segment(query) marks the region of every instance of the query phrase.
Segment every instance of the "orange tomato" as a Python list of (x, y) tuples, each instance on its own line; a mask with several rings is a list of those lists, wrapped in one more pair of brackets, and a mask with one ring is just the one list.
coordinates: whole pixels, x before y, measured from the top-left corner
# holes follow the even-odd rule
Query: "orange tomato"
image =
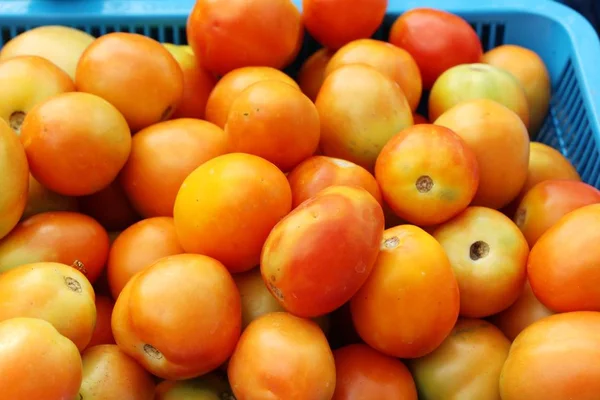
[(154, 400), (155, 384), (153, 378), (144, 368), (113, 344), (107, 344), (90, 347), (82, 353), (83, 375), (79, 396), (80, 399), (91, 400), (119, 399), (136, 400)]
[(64, 195), (79, 196), (95, 193), (109, 186), (127, 160), (131, 147), (131, 134), (126, 121), (116, 108), (108, 102), (97, 96), (87, 93), (73, 92), (54, 96), (41, 103), (28, 113), (22, 126), (21, 140), (25, 149), (31, 173), (41, 184), (51, 190)]
[(321, 48), (306, 59), (298, 71), (297, 82), (303, 93), (307, 96), (314, 102), (322, 85), (325, 78), (325, 71), (328, 63), (335, 52), (326, 48)]
[(476, 193), (479, 183), (479, 168), (476, 156), (463, 139), (448, 128), (429, 124), (420, 124), (405, 129), (388, 141), (377, 158), (375, 169), (375, 175), (385, 200), (395, 214), (408, 222), (421, 226), (428, 226), (445, 222), (465, 209), (471, 202)]
[(322, 331), (314, 322), (281, 312), (267, 314), (252, 322), (243, 333), (229, 362), (228, 375), (233, 392), (237, 400), (250, 400), (266, 397), (290, 400), (323, 400), (332, 398), (336, 382), (335, 362), (326, 338)]
[(118, 180), (114, 180), (108, 187), (90, 195), (79, 197), (78, 200), (79, 208), (81, 212), (90, 216), (97, 220), (100, 224), (108, 230), (121, 230), (126, 228), (140, 219), (140, 217), (131, 204)]
[(174, 208), (174, 221), (179, 240), (185, 252), (203, 254), (215, 258), (225, 264), (231, 272), (243, 272), (258, 265), (263, 244), (275, 224), (291, 210), (291, 190), (284, 174), (274, 164), (254, 155), (239, 153), (232, 153), (217, 157), (204, 163), (190, 174), (183, 183), (177, 195)]
[(196, 254), (181, 254), (163, 258), (135, 275), (127, 284), (117, 299), (113, 312), (112, 321), (113, 334), (120, 349), (136, 360), (149, 372), (164, 379), (181, 380), (199, 376), (213, 370), (226, 361), (233, 351), (240, 334), (241, 318), (241, 305), (239, 292), (231, 276), (221, 263), (209, 257)]
[(112, 332), (111, 323), (112, 313), (114, 306), (114, 302), (109, 296), (100, 295), (96, 292), (95, 300), (96, 314), (96, 322), (92, 337), (86, 348), (90, 348), (94, 346), (102, 345), (115, 344), (115, 341)]
[(131, 130), (135, 132), (157, 122), (168, 119), (179, 106), (183, 97), (184, 87), (184, 79), (182, 70), (178, 63), (168, 50), (158, 42), (148, 37), (139, 34), (119, 32), (114, 32), (100, 36), (83, 53), (77, 67), (75, 82), (78, 91), (93, 94), (103, 98), (112, 104), (123, 114)]
[(107, 263), (107, 276), (111, 294), (116, 299), (120, 294), (127, 282), (137, 273), (164, 257), (180, 254), (184, 252), (178, 240), (173, 219), (168, 217), (154, 217), (137, 222), (119, 234), (111, 246)]
[(386, 399), (411, 400), (417, 400), (417, 393), (414, 381), (408, 369), (401, 361), (382, 354), (363, 344), (356, 344), (339, 348), (333, 352), (336, 368), (336, 387), (332, 400)]
[(479, 318), (486, 317), (508, 308), (521, 295), (526, 279), (526, 266), (529, 249), (526, 239), (515, 224), (501, 212), (483, 207), (469, 207), (459, 215), (438, 227), (432, 235), (441, 244), (449, 258), (460, 289), (460, 315), (464, 317)]
[(0, 187), (11, 189), (0, 191), (0, 239), (4, 237), (17, 225), (25, 209), (28, 196), (29, 176), (29, 168), (25, 152), (18, 138), (6, 123), (0, 120), (0, 150), (4, 156), (0, 158), (0, 171), (4, 171), (0, 174)]
[(600, 311), (600, 287), (597, 283), (600, 279), (600, 250), (596, 244), (600, 238), (600, 204), (592, 204), (574, 210), (562, 217), (540, 237), (532, 249), (529, 257), (527, 271), (530, 284), (537, 298), (548, 308), (557, 312), (586, 311)]
[(388, 0), (302, 0), (303, 22), (309, 34), (325, 47), (337, 49), (354, 40), (371, 37), (383, 22), (388, 4)]
[(49, 322), (63, 335), (72, 341), (80, 351), (86, 348), (91, 339), (96, 322), (95, 295), (92, 287), (83, 274), (68, 265), (50, 262), (42, 262), (22, 265), (0, 275), (0, 322), (12, 318), (24, 317), (39, 318)]
[(420, 71), (415, 61), (409, 53), (403, 49), (386, 42), (372, 39), (360, 39), (351, 42), (340, 48), (332, 57), (328, 64), (325, 72), (326, 76), (341, 66), (358, 63), (372, 66), (380, 72), (392, 79), (399, 85), (406, 97), (411, 110), (415, 111), (421, 98), (422, 90), (422, 85)]
[(269, 290), (286, 310), (301, 317), (317, 317), (328, 313), (340, 307), (351, 298), (367, 279), (377, 256), (384, 226), (384, 217), (380, 204), (365, 190), (359, 187), (339, 186), (331, 186), (321, 191), (315, 196), (292, 211), (273, 228), (264, 245), (260, 262), (260, 267), (263, 278)]
[(3, 398), (14, 400), (39, 399), (76, 399), (82, 380), (82, 363), (79, 351), (73, 342), (63, 336), (49, 323), (41, 319), (33, 318), (13, 318), (0, 322), (0, 340), (3, 344), (0, 348), (0, 383)]
[(377, 157), (383, 147), (391, 137), (406, 127), (413, 125), (412, 112), (404, 94), (396, 82), (381, 73), (371, 66), (359, 64), (350, 64), (338, 68), (326, 77), (315, 103), (320, 116), (321, 126), (321, 140), (320, 145), (323, 155), (340, 158), (353, 162), (369, 170), (373, 169)]
[(187, 37), (191, 47), (201, 63), (210, 71), (219, 75), (223, 75), (237, 68), (258, 65), (280, 69), (292, 62), (300, 49), (303, 37), (303, 30), (299, 11), (290, 0), (224, 0), (216, 2), (211, 0), (196, 0), (187, 22)]
[(29, 179), (27, 202), (21, 220), (26, 219), (34, 215), (51, 211), (69, 211), (78, 212), (79, 206), (77, 198), (69, 196), (63, 196), (48, 189), (43, 186), (30, 174)]
[(497, 47), (485, 53), (482, 57), (482, 62), (501, 68), (509, 72), (518, 79), (524, 90), (529, 107), (530, 117), (530, 132), (532, 135), (538, 132), (548, 112), (551, 93), (551, 83), (548, 71), (543, 61), (538, 54), (531, 50), (520, 46), (506, 44)]
[(485, 321), (476, 319), (459, 319), (450, 334), (439, 347), (424, 357), (408, 361), (419, 392), (419, 399), (428, 400), (436, 399), (461, 400), (500, 399), (499, 387), (498, 382), (503, 365), (509, 353), (510, 341), (493, 325)]
[(475, 153), (478, 162), (480, 175), (478, 190), (472, 204), (498, 209), (504, 207), (517, 197), (527, 178), (529, 158), (529, 136), (525, 126), (517, 114), (499, 103), (488, 99), (478, 99), (463, 102), (451, 108), (435, 120), (434, 124), (447, 127), (459, 135)]
[(563, 216), (574, 210), (590, 204), (600, 203), (600, 191), (594, 187), (583, 182), (563, 180), (547, 180), (539, 183), (529, 190), (518, 206), (514, 219), (515, 223), (519, 226), (530, 246), (534, 245), (541, 236)]
[(351, 300), (351, 311), (354, 324), (359, 335), (368, 345), (387, 355), (400, 358), (412, 358), (424, 356), (439, 346), (451, 331), (458, 317), (460, 303), (458, 285), (449, 261), (441, 245), (430, 235), (418, 227), (411, 225), (401, 225), (384, 231), (381, 250), (371, 273), (366, 282)]
[(313, 154), (318, 147), (320, 135), (320, 125), (319, 114), (314, 104), (309, 98), (296, 88), (284, 82), (276, 80), (264, 80), (251, 85), (239, 94), (231, 106), (226, 124), (225, 131), (231, 142), (232, 151), (257, 155), (271, 162), (284, 171), (288, 171)]
[(596, 362), (600, 357), (600, 338), (598, 334), (600, 327), (600, 312), (571, 312), (546, 317), (528, 327), (514, 340), (500, 377), (500, 392), (502, 400), (516, 400), (537, 398), (547, 400), (575, 399), (580, 400), (595, 400), (600, 392), (600, 364)]
[(71, 212), (47, 212), (30, 217), (17, 225), (13, 231), (0, 242), (0, 273), (27, 263), (40, 262), (56, 262), (71, 265), (85, 275), (90, 282), (94, 283), (101, 273), (107, 258), (109, 249), (109, 240), (106, 231), (93, 219), (83, 214)]
[(313, 156), (305, 160), (294, 168), (287, 176), (292, 192), (293, 201), (292, 206), (294, 208), (298, 207), (301, 203), (313, 197), (320, 191), (328, 187), (341, 185), (348, 186), (356, 186), (361, 187), (366, 190), (380, 203), (382, 202), (381, 194), (379, 186), (373, 175), (361, 166), (345, 160), (331, 157), (321, 156)]
[(173, 216), (173, 209), (178, 190), (186, 177), (196, 168), (205, 162), (213, 158), (226, 153), (230, 150), (230, 141), (223, 130), (211, 123), (200, 120), (184, 118), (157, 123), (136, 133), (132, 140), (132, 147), (130, 156), (120, 174), (119, 180), (136, 210), (144, 217)]
[(508, 339), (512, 341), (527, 327), (537, 321), (554, 313), (542, 304), (535, 296), (528, 281), (526, 282), (525, 289), (517, 300), (510, 307), (491, 317), (490, 321), (500, 329), (505, 334)]
[(155, 396), (154, 400), (187, 400), (233, 400), (234, 398), (227, 380), (214, 373), (210, 373), (194, 379), (179, 381), (166, 380), (159, 383), (156, 387)]
[(222, 77), (218, 82), (208, 98), (205, 112), (206, 120), (224, 129), (229, 113), (232, 104), (240, 93), (253, 84), (265, 80), (277, 80), (288, 84), (299, 89), (298, 84), (290, 77), (283, 72), (274, 68), (263, 66), (250, 66), (240, 68), (233, 70)]
[(430, 89), (438, 77), (445, 71), (457, 65), (478, 62), (483, 52), (481, 43), (474, 29), (462, 18), (454, 14), (442, 10), (421, 7), (405, 12), (392, 25), (388, 41), (397, 46), (406, 49), (414, 58), (421, 72), (424, 89)]

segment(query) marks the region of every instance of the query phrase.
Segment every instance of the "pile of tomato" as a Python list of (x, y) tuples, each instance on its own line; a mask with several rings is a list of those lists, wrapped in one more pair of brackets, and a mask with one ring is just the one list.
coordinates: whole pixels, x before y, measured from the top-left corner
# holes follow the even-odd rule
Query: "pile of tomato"
[[(96, 37), (67, 26), (41, 26), (14, 37), (0, 51), (0, 397), (12, 400), (181, 400), (185, 399), (292, 400), (472, 399), (535, 400), (599, 399), (600, 384), (600, 191), (582, 181), (574, 165), (557, 150), (535, 140), (549, 111), (551, 81), (543, 60), (531, 49), (507, 44), (485, 52), (474, 29), (461, 17), (438, 9), (416, 8), (387, 20), (387, 0), (303, 0), (302, 12), (289, 0), (197, 0), (187, 22), (187, 45), (166, 44), (136, 33), (115, 32)], [(306, 39), (321, 45), (307, 57)]]

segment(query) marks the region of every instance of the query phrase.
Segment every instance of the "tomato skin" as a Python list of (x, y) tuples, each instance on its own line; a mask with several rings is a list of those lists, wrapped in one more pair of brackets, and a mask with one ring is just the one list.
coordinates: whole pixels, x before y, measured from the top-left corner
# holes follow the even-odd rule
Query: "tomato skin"
[(597, 399), (600, 388), (600, 365), (597, 361), (600, 357), (600, 312), (569, 312), (553, 315), (539, 320), (522, 331), (513, 342), (507, 359), (503, 366), (500, 378), (500, 391), (502, 400), (516, 400), (537, 398), (547, 400), (564, 400), (568, 399), (587, 400)]
[(251, 400), (264, 398), (294, 400), (330, 400), (334, 392), (336, 380), (335, 364), (332, 352), (322, 331), (314, 322), (283, 312), (275, 312), (264, 315), (251, 323), (243, 333), (229, 362), (228, 375), (233, 392), (237, 400)]
[(79, 210), (83, 213), (90, 216), (95, 219), (104, 227), (110, 231), (121, 230), (126, 228), (140, 219), (140, 217), (131, 204), (118, 180), (114, 180), (110, 185), (96, 193), (86, 196), (78, 197)]
[(21, 218), (23, 220), (40, 213), (52, 211), (71, 211), (75, 212), (79, 211), (78, 199), (76, 197), (64, 196), (49, 190), (42, 185), (30, 174), (29, 178), (29, 182), (27, 202), (25, 209)]
[(336, 366), (336, 388), (332, 400), (357, 400), (369, 398), (407, 400), (417, 400), (417, 394), (414, 381), (408, 369), (401, 361), (382, 354), (363, 344), (356, 344), (340, 348), (333, 352)]
[(303, 317), (317, 317), (328, 313), (341, 306), (352, 297), (368, 277), (377, 256), (384, 226), (383, 212), (380, 205), (366, 190), (357, 187), (341, 186), (333, 186), (325, 189), (293, 210), (276, 225), (268, 236), (263, 248), (260, 266), (263, 278), (270, 291), (289, 313)]
[(96, 317), (96, 322), (92, 337), (86, 348), (87, 349), (99, 345), (115, 344), (111, 326), (112, 311), (114, 307), (114, 301), (110, 297), (103, 295), (99, 295), (97, 289), (95, 288), (96, 293), (95, 297)]
[(157, 385), (154, 400), (232, 400), (233, 396), (231, 389), (226, 379), (215, 373), (209, 373), (198, 378), (181, 381), (176, 381), (164, 380)]
[(109, 246), (109, 239), (106, 230), (92, 218), (81, 213), (66, 212), (48, 212), (35, 215), (23, 221), (7, 236), (0, 243), (0, 273), (23, 264), (37, 262), (57, 262), (70, 265), (82, 271), (90, 282), (94, 283), (101, 274), (108, 256)]
[(439, 346), (452, 329), (458, 317), (460, 304), (458, 285), (449, 261), (441, 245), (430, 235), (418, 227), (411, 225), (401, 225), (385, 230), (381, 244), (381, 250), (371, 274), (350, 302), (351, 313), (355, 328), (362, 339), (373, 348), (387, 355), (402, 358), (415, 358), (429, 353)]
[(536, 297), (548, 308), (557, 312), (590, 311), (600, 311), (600, 287), (596, 284), (600, 278), (600, 250), (596, 244), (600, 238), (600, 204), (592, 204), (574, 210), (562, 217), (549, 229), (541, 236), (531, 250), (527, 266), (528, 278)]
[(503, 365), (508, 355), (511, 344), (498, 328), (486, 321), (477, 319), (464, 319), (460, 318), (451, 333), (438, 348), (426, 356), (408, 361), (409, 367), (415, 379), (419, 394), (419, 399), (428, 400), (461, 400), (500, 399), (499, 387), (498, 382)]
[(325, 73), (327, 65), (335, 52), (326, 48), (321, 48), (305, 60), (298, 73), (297, 80), (299, 86), (304, 94), (310, 98), (314, 103), (325, 78)]
[(18, 317), (0, 322), (0, 342), (4, 344), (0, 349), (0, 387), (2, 387), (2, 396), (7, 399), (59, 399), (69, 400), (78, 398), (77, 394), (82, 380), (82, 363), (79, 351), (75, 345), (68, 339), (60, 334), (50, 323), (38, 318)]
[(392, 26), (389, 38), (390, 43), (407, 50), (413, 57), (417, 63), (421, 72), (424, 89), (431, 89), (436, 79), (446, 70), (457, 65), (478, 62), (483, 54), (482, 46), (477, 34), (469, 24), (459, 16), (440, 10), (428, 8), (415, 8), (399, 16)]

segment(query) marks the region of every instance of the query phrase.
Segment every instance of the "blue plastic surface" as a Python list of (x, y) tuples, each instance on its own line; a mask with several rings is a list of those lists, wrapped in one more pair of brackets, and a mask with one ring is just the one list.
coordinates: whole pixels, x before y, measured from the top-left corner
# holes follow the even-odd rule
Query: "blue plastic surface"
[[(550, 72), (553, 88), (550, 112), (541, 130), (535, 139), (555, 147), (571, 160), (585, 181), (600, 188), (600, 71), (600, 41), (593, 28), (587, 20), (569, 7), (550, 0), (506, 0), (477, 2), (470, 0), (389, 0), (388, 14), (381, 28), (374, 36), (385, 40), (395, 18), (405, 10), (416, 7), (431, 7), (444, 9), (462, 16), (475, 27), (486, 50), (501, 44), (516, 44), (532, 49), (542, 57)], [(0, 46), (19, 33), (38, 25), (59, 24), (77, 27), (98, 36), (113, 31), (127, 31), (145, 34), (163, 42), (185, 43), (185, 23), (195, 0), (0, 0)], [(287, 71), (293, 75), (302, 61), (319, 48), (315, 42), (307, 38), (298, 58)], [(302, 0), (294, 0), (299, 7)]]

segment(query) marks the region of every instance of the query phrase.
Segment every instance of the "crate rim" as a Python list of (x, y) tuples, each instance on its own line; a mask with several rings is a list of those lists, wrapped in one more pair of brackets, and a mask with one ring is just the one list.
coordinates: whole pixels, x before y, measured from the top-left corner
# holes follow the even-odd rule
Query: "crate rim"
[[(478, 2), (465, 0), (388, 0), (388, 13), (399, 14), (411, 8), (422, 7), (438, 8), (469, 17), (487, 17), (494, 14), (524, 14), (545, 17), (558, 23), (567, 33), (573, 48), (573, 61), (577, 76), (583, 87), (588, 89), (582, 92), (584, 102), (590, 111), (591, 126), (596, 142), (600, 145), (600, 76), (596, 70), (600, 64), (600, 39), (589, 21), (579, 13), (567, 6), (552, 0), (507, 0)], [(52, 20), (59, 18), (80, 24), (86, 18), (115, 19), (121, 21), (129, 17), (172, 20), (186, 17), (196, 0), (11, 0), (0, 0), (0, 28), (4, 21), (26, 25), (43, 24), (52, 24)], [(291, 0), (301, 10), (303, 0)]]

